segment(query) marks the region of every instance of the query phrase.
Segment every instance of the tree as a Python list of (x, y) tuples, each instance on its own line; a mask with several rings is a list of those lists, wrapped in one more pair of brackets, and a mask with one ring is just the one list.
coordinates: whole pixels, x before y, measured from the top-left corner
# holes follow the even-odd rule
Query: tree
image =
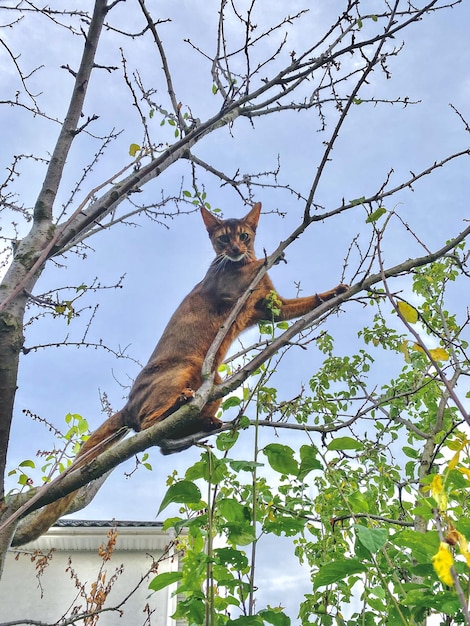
[[(199, 58), (204, 74), (197, 72), (195, 86), (189, 75), (174, 71), (175, 50), (163, 41), (169, 13), (153, 16), (143, 0), (136, 3), (95, 1), (90, 12), (21, 4), (9, 10), (8, 32), (21, 31), (30, 20), (33, 31), (47, 21), (67, 40), (83, 42), (80, 63), (62, 65), (63, 73), (73, 84), (66, 115), (58, 123), (55, 102), (49, 112), (30, 86), (39, 70), (22, 67), (14, 38), (2, 40), (19, 87), (1, 102), (18, 115), (31, 114), (42, 124), (61, 129), (51, 155), (13, 155), (1, 192), (4, 210), (13, 212), (14, 228), (22, 230), (14, 242), (10, 264), (2, 284), (1, 316), (0, 419), (2, 477), (7, 473), (7, 452), (25, 324), (37, 317), (27, 306), (39, 306), (74, 323), (80, 294), (98, 289), (97, 285), (78, 284), (67, 296), (55, 288), (45, 295), (34, 291), (43, 272), (72, 251), (84, 255), (101, 232), (146, 215), (152, 219), (191, 210), (201, 202), (211, 209), (213, 179), (220, 183), (227, 198), (249, 204), (260, 192), (282, 194), (303, 207), (292, 231), (267, 258), (266, 271), (293, 242), (304, 240), (313, 224), (343, 220), (344, 230), (354, 228), (343, 268), (351, 285), (347, 299), (367, 306), (368, 323), (361, 327), (360, 341), (407, 359), (404, 370), (385, 382), (377, 375), (371, 388), (364, 377), (375, 356), (363, 346), (339, 358), (330, 334), (309, 335), (344, 298), (323, 305), (286, 329), (269, 323), (260, 330), (269, 341), (260, 343), (241, 367), (214, 389), (209, 377), (195, 401), (154, 428), (125, 440), (82, 471), (65, 474), (44, 488), (8, 495), (1, 492), (2, 552), (9, 546), (19, 516), (31, 513), (21, 522), (26, 529), (34, 523), (33, 510), (99, 477), (135, 453), (166, 440), (210, 398), (224, 396), (238, 388), (254, 373), (260, 377), (246, 396), (257, 400), (258, 413), (269, 417), (264, 426), (271, 429), (273, 415), (299, 417), (303, 430), (323, 433), (326, 452), (317, 444), (300, 448), (297, 460), (293, 450), (268, 444), (264, 450), (272, 469), (299, 481), (280, 504), (266, 486), (264, 507), (253, 501), (252, 526), (265, 514), (265, 525), (282, 510), (290, 512), (284, 523), (302, 533), (308, 524), (322, 537), (325, 517), (299, 516), (292, 494), (303, 493), (303, 481), (310, 471), (324, 469), (316, 502), (302, 501), (302, 511), (321, 507), (337, 534), (340, 522), (349, 525), (340, 548), (346, 555), (356, 537), (358, 558), (335, 558), (322, 571), (317, 551), (324, 555), (325, 545), (299, 539), (298, 555), (318, 571), (317, 588), (338, 582), (336, 566), (359, 579), (370, 559), (383, 581), (384, 567), (375, 556), (391, 538), (373, 528), (371, 502), (385, 491), (381, 521), (415, 515), (413, 523), (420, 532), (434, 516), (438, 534), (444, 525), (426, 499), (426, 511), (406, 507), (394, 491), (429, 482), (436, 504), (446, 489), (433, 482), (442, 447), (454, 447), (458, 456), (451, 480), (467, 446), (465, 434), (456, 436), (458, 425), (469, 420), (464, 401), (454, 388), (468, 366), (463, 335), (468, 320), (449, 317), (442, 299), (449, 283), (467, 280), (464, 243), (470, 229), (453, 226), (431, 250), (422, 234), (392, 204), (400, 193), (417, 189), (425, 176), (468, 155), (469, 147), (433, 157), (396, 181), (392, 169), (385, 168), (374, 184), (351, 199), (328, 197), (321, 187), (331, 181), (328, 169), (341, 135), (357, 109), (367, 122), (378, 106), (413, 107), (409, 96), (391, 96), (386, 83), (402, 50), (402, 38), (412, 37), (416, 27), (460, 9), (459, 4), (434, 1), (417, 6), (398, 0), (380, 6), (351, 0), (316, 17), (321, 26), (312, 40), (310, 16), (301, 5), (290, 16), (278, 5), (265, 17), (256, 3), (220, 3), (209, 21), (214, 27), (215, 53), (210, 53), (201, 32), (186, 38), (187, 64)], [(282, 119), (296, 141), (294, 116), (307, 116), (309, 125), (315, 112), (323, 148), (301, 182), (286, 182), (282, 175), (283, 154), (272, 171), (254, 170), (248, 173), (230, 159), (227, 146), (252, 146), (273, 120)], [(324, 365), (311, 379), (312, 399), (304, 391), (292, 401), (277, 403), (275, 390), (267, 385), (273, 364), (286, 347), (314, 342), (326, 356)], [(120, 136), (108, 123), (110, 102), (97, 97), (107, 88), (113, 96), (118, 74), (140, 121), (140, 141), (130, 143), (130, 163), (118, 151), (114, 171), (108, 168), (110, 152)], [(416, 474), (383, 459), (383, 437), (406, 437), (428, 443), (417, 451), (411, 445), (407, 452), (420, 469)], [(30, 160), (46, 172), (32, 210), (15, 195), (17, 175)], [(429, 608), (443, 609), (447, 595), (439, 606), (427, 604), (391, 599), (398, 619), (420, 619)], [(166, 189), (157, 203), (146, 194), (152, 181), (163, 178), (171, 166), (186, 175), (184, 182)], [(321, 606), (324, 623), (331, 619), (329, 593), (315, 591), (302, 607), (304, 621)], [(373, 611), (386, 614), (390, 606), (368, 579), (363, 583), (371, 611), (363, 613), (368, 621), (375, 619)], [(68, 198), (64, 191), (75, 172), (73, 149), (92, 155)], [(364, 475), (354, 464), (365, 459), (383, 482), (364, 497)], [(352, 478), (353, 491), (344, 494), (341, 516), (327, 506), (327, 496), (343, 490), (343, 481)], [(404, 232), (414, 239), (412, 259), (408, 251), (390, 255), (390, 248)], [(378, 439), (368, 444), (360, 423), (372, 415)], [(411, 582), (420, 593), (438, 583), (419, 572)], [(204, 145), (223, 135), (222, 148), (205, 158)], [(434, 424), (421, 424), (423, 406), (434, 411)], [(341, 587), (339, 601), (348, 601), (353, 583)], [(328, 440), (330, 433), (348, 428), (350, 434)], [(217, 480), (201, 467), (191, 475)], [(157, 52), (160, 78), (153, 77), (156, 63), (148, 60)], [(384, 555), (386, 563), (396, 559), (396, 546)], [(224, 432), (217, 446), (224, 451), (229, 436)], [(394, 309), (398, 324), (391, 322), (385, 307)], [(455, 108), (456, 117), (469, 132), (464, 116)], [(32, 224), (28, 234), (21, 234), (27, 220)], [(240, 486), (237, 496), (246, 498), (246, 487)], [(326, 471), (332, 455), (335, 471)], [(271, 495), (277, 508), (268, 508)], [(385, 428), (377, 415), (385, 414)], [(458, 604), (466, 620), (462, 598)], [(253, 613), (252, 600), (244, 608)]]

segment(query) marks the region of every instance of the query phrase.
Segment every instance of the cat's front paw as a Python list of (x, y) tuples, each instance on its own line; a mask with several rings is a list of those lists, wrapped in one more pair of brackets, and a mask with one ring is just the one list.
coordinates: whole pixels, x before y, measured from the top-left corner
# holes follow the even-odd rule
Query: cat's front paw
[(339, 295), (346, 292), (349, 288), (349, 285), (345, 284), (340, 284), (333, 290), (335, 291), (335, 295)]
[(287, 263), (287, 261), (285, 257), (285, 253), (283, 252), (275, 259), (274, 264), (275, 265), (276, 265), (282, 262)]

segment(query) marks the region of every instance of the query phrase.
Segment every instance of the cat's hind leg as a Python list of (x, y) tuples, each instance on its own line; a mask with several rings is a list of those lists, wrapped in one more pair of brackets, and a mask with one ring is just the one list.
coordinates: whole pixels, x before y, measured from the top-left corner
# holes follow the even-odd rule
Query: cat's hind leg
[(148, 366), (139, 374), (129, 395), (128, 402), (122, 410), (126, 424), (137, 431), (143, 430), (164, 419), (181, 405), (189, 401), (194, 397), (196, 389), (200, 386), (200, 382), (191, 365), (183, 363), (168, 368), (164, 367)]

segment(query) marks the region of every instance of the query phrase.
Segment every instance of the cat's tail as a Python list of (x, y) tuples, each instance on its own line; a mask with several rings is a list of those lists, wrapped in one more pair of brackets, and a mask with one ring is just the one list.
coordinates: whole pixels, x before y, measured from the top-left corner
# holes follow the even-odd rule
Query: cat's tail
[[(78, 492), (74, 491), (56, 501), (49, 504), (38, 510), (31, 513), (19, 523), (12, 542), (12, 546), (20, 546), (37, 538), (46, 532), (52, 524), (68, 510)], [(94, 431), (82, 446), (70, 469), (77, 469), (94, 459), (102, 452), (110, 447), (120, 439), (129, 431), (124, 422), (122, 413), (119, 411), (106, 420), (99, 428)]]

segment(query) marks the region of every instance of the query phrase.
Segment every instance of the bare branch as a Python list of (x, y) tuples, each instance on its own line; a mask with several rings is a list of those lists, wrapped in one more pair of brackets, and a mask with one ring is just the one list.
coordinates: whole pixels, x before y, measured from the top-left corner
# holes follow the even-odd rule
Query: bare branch
[(79, 69), (78, 69), (68, 111), (65, 117), (60, 134), (51, 158), (48, 170), (45, 177), (43, 186), (35, 205), (35, 221), (39, 223), (44, 221), (52, 222), (52, 209), (59, 185), (62, 178), (63, 171), (68, 153), (75, 137), (86, 94), (90, 76), (93, 68), (95, 54), (104, 20), (107, 11), (106, 0), (96, 0), (89, 31), (87, 35), (84, 50)]

